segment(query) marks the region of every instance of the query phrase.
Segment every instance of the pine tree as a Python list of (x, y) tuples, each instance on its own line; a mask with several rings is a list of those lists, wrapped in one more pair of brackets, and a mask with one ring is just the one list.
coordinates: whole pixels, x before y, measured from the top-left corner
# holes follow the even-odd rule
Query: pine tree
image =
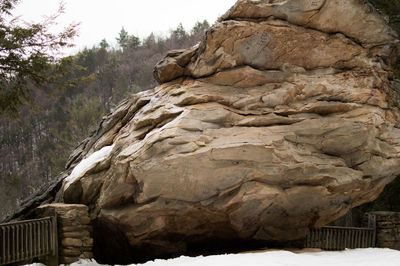
[(133, 35), (129, 35), (127, 31), (126, 31), (123, 26), (120, 32), (119, 31), (119, 35), (116, 39), (120, 47), (124, 49), (137, 49), (140, 45), (141, 44), (139, 38)]
[(40, 23), (30, 23), (24, 22), (12, 17), (12, 11), (19, 2), (19, 0), (4, 0), (0, 2), (0, 115), (7, 114), (11, 116), (15, 116), (22, 105), (32, 103), (32, 86), (26, 86), (29, 82), (33, 83), (37, 86), (41, 86), (44, 84), (54, 82), (66, 68), (69, 62), (68, 58), (60, 59), (58, 53), (62, 48), (70, 46), (70, 41), (76, 34), (76, 30), (77, 24), (72, 24), (66, 28), (59, 34), (53, 34), (49, 32), (49, 27), (55, 24), (56, 19), (63, 11), (62, 5), (55, 15), (49, 17)]
[(120, 33), (119, 31), (119, 35), (116, 39), (120, 47), (126, 47), (129, 40), (129, 36), (128, 32), (123, 28), (125, 27), (122, 27)]
[(106, 49), (110, 46), (109, 45), (105, 38), (103, 39), (102, 40), (99, 45), (101, 49)]

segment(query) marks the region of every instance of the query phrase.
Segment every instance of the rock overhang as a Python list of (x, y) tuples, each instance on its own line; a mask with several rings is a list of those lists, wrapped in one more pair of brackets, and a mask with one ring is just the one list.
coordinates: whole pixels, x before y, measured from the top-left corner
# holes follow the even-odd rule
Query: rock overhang
[(154, 74), (161, 85), (152, 90), (135, 95), (121, 104), (117, 111), (104, 119), (96, 133), (75, 152), (70, 163), (71, 167), (105, 146), (115, 145), (105, 161), (97, 164), (63, 193), (67, 202), (82, 202), (90, 206), (92, 218), (111, 232), (118, 231), (128, 253), (140, 250), (155, 257), (189, 252), (193, 243), (219, 240), (228, 242), (245, 241), (283, 242), (302, 239), (310, 228), (323, 226), (339, 217), (351, 208), (376, 198), (385, 186), (400, 173), (400, 124), (399, 97), (394, 88), (392, 64), (399, 50), (397, 36), (371, 7), (359, 0), (294, 1), (240, 0), (208, 31), (202, 43), (187, 50), (172, 51), (155, 67)]

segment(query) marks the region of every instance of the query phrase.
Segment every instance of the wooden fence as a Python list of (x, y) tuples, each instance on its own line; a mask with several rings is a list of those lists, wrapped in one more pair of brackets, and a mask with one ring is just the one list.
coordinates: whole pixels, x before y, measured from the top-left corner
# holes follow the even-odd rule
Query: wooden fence
[(347, 248), (353, 249), (356, 248), (362, 248), (375, 247), (376, 243), (376, 218), (373, 214), (368, 217), (368, 228), (346, 227), (328, 226), (317, 229), (312, 229), (308, 235), (305, 242), (305, 248), (320, 248), (324, 250), (343, 250)]
[(0, 265), (3, 265), (18, 262), (26, 261), (31, 259), (49, 255), (57, 257), (58, 248), (57, 241), (57, 230), (56, 217), (48, 217), (46, 218), (3, 224), (0, 225)]

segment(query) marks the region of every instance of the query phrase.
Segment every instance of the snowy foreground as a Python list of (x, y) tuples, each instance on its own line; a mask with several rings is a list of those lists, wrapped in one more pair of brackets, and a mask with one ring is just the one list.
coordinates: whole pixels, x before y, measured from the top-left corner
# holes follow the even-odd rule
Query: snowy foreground
[[(180, 257), (175, 259), (165, 260), (157, 260), (148, 262), (144, 264), (133, 264), (131, 265), (154, 266), (262, 266), (342, 266), (400, 266), (400, 251), (388, 249), (371, 249), (363, 249), (349, 250), (338, 252), (316, 252), (294, 253), (287, 251), (274, 251), (258, 253), (237, 254), (233, 254), (210, 256), (205, 257), (201, 256), (197, 257)], [(92, 260), (82, 260), (76, 263), (70, 265), (75, 266), (82, 265), (95, 266), (101, 265)], [(38, 266), (42, 264), (32, 264)]]

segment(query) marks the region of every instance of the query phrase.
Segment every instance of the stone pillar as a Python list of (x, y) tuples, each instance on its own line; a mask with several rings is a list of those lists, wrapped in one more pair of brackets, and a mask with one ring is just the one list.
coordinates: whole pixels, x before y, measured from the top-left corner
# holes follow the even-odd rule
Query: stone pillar
[(389, 248), (393, 249), (400, 250), (400, 213), (394, 212), (386, 212), (380, 211), (382, 212), (370, 212), (376, 216), (376, 247), (383, 248)]
[(93, 240), (91, 236), (92, 228), (88, 212), (88, 207), (84, 205), (72, 204), (65, 204), (58, 203), (54, 204), (50, 204), (41, 206), (36, 209), (36, 213), (38, 217), (57, 215), (58, 239), (58, 244), (59, 264), (70, 264), (79, 260), (80, 259), (89, 259), (93, 258), (92, 248), (93, 246)]

